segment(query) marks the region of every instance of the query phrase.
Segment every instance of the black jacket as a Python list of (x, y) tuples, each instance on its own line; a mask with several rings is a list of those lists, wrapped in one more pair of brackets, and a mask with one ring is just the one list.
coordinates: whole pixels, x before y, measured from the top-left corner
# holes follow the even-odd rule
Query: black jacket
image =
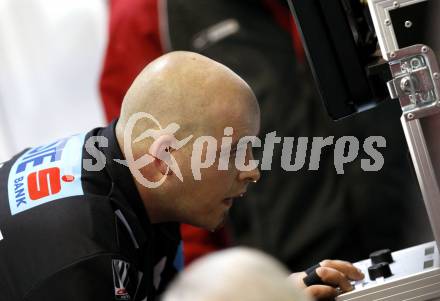
[[(181, 246), (178, 224), (161, 224), (151, 225), (128, 169), (112, 159), (124, 159), (115, 138), (114, 123), (108, 127), (95, 129), (86, 134), (72, 136), (41, 147), (27, 149), (2, 165), (0, 172), (0, 299), (5, 301), (28, 300), (94, 300), (153, 300), (163, 289), (182, 265)], [(101, 152), (103, 156), (99, 162), (87, 152), (84, 145), (93, 136), (102, 136), (107, 143), (94, 143), (94, 150)], [(97, 171), (85, 171), (83, 164), (88, 159), (97, 170), (100, 163), (105, 163), (105, 167)]]

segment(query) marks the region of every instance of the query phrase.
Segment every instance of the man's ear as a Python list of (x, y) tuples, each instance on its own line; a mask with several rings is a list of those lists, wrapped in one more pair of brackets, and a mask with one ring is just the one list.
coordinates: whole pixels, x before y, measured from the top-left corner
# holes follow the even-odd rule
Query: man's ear
[(150, 154), (155, 158), (154, 164), (158, 164), (157, 165), (160, 171), (164, 175), (171, 175), (173, 171), (169, 168), (171, 163), (171, 158), (170, 154), (172, 150), (171, 145), (174, 140), (175, 140), (174, 136), (170, 135), (162, 135), (156, 139), (152, 144), (149, 149)]

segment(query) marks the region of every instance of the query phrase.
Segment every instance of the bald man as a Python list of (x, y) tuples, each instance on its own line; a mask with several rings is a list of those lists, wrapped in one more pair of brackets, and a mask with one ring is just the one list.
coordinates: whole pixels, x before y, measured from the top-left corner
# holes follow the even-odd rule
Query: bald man
[(298, 289), (291, 285), (288, 280), (289, 273), (284, 266), (271, 257), (259, 251), (240, 247), (235, 247), (208, 255), (194, 262), (179, 275), (168, 288), (162, 300), (167, 301), (266, 301), (270, 300), (283, 301), (310, 301), (311, 299)]
[[(149, 64), (136, 79), (125, 96), (120, 118), (107, 127), (61, 139), (43, 146), (27, 149), (0, 166), (0, 292), (2, 300), (152, 300), (161, 293), (182, 265), (181, 246), (178, 223), (183, 222), (212, 230), (220, 227), (234, 199), (244, 194), (250, 184), (259, 180), (259, 170), (251, 165), (253, 158), (250, 143), (240, 143), (242, 137), (257, 135), (259, 130), (259, 108), (253, 92), (245, 82), (228, 68), (203, 56), (186, 52), (174, 52), (166, 55)], [(315, 279), (306, 290), (316, 297), (335, 296), (337, 286), (344, 291), (351, 290), (350, 279), (359, 279), (364, 276), (348, 263), (337, 261), (325, 261), (313, 272)], [(303, 272), (291, 275), (291, 283), (305, 288), (307, 275)], [(234, 163), (242, 156), (243, 161), (240, 169)]]

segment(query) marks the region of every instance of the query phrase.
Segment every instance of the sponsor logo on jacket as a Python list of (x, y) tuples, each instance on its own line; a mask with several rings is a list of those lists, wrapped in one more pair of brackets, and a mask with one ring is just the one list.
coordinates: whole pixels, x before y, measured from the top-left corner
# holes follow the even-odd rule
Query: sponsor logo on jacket
[(112, 259), (112, 266), (114, 286), (115, 300), (130, 300), (131, 298), (126, 288), (130, 280), (129, 275), (129, 271), (130, 265), (127, 261), (116, 259)]
[(29, 149), (16, 160), (10, 171), (8, 181), (8, 195), (11, 214), (13, 215), (43, 204), (59, 199), (83, 194), (81, 182), (81, 173), (82, 151), (85, 135), (81, 134), (62, 139), (46, 145)]

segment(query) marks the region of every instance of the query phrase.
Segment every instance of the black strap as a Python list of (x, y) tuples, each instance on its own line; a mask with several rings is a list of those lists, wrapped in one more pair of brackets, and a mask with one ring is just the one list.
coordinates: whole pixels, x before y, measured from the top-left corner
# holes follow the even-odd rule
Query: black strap
[(314, 272), (317, 268), (318, 268), (322, 266), (318, 263), (319, 264), (314, 265), (311, 267), (310, 267), (307, 269), (305, 271), (306, 274), (309, 275)]
[(315, 268), (315, 270), (306, 276), (303, 280), (306, 286), (319, 285), (324, 285), (324, 283), (321, 278), (317, 275), (316, 270)]

